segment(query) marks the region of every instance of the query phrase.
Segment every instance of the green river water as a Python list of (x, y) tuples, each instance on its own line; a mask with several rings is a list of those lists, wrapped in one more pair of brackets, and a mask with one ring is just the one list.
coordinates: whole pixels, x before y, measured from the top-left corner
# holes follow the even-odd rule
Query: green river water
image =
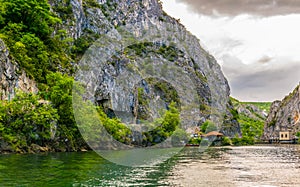
[(36, 186), (38, 187), (51, 186), (140, 186), (223, 186), (227, 187), (234, 186), (299, 186), (300, 182), (300, 146), (288, 145), (283, 146), (261, 146), (239, 147), (210, 148), (203, 153), (199, 153), (198, 148), (186, 148), (174, 157), (154, 166), (142, 167), (127, 167), (114, 164), (102, 158), (94, 152), (78, 153), (54, 153), (31, 155), (0, 155), (0, 186)]

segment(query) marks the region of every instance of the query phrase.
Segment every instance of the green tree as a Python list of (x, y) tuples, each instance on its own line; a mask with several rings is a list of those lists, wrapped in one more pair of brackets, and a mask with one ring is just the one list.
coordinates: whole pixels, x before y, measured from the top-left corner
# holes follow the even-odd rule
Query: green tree
[(242, 132), (243, 137), (248, 137), (254, 139), (258, 139), (262, 136), (263, 132), (264, 125), (264, 121), (259, 119), (255, 119), (248, 117), (244, 115), (240, 115), (238, 120), (241, 126)]
[(73, 68), (71, 64), (71, 49), (69, 45), (72, 40), (66, 36), (66, 31), (57, 29), (54, 36), (54, 28), (58, 28), (61, 21), (59, 18), (50, 11), (50, 6), (46, 0), (0, 0), (0, 26), (1, 38), (4, 39), (10, 50), (10, 54), (16, 59), (19, 64), (26, 72), (30, 77), (35, 79), (39, 83), (45, 83), (47, 74), (52, 71), (52, 72), (61, 71), (67, 73), (73, 73)]
[(165, 112), (162, 118), (160, 118), (156, 119), (154, 123), (156, 127), (156, 128), (148, 132), (143, 133), (144, 137), (143, 144), (144, 146), (153, 145), (160, 143), (164, 141), (173, 134), (176, 129), (180, 127), (180, 114), (177, 108), (176, 109), (176, 104), (177, 103), (173, 102), (169, 105), (169, 110), (165, 111)]
[(164, 132), (165, 132), (169, 135), (168, 136), (172, 135), (172, 134), (180, 124), (180, 114), (177, 108), (176, 109), (176, 104), (177, 103), (173, 102), (169, 105), (169, 110), (166, 111), (163, 117), (162, 127)]
[(131, 134), (131, 130), (117, 118), (110, 119), (103, 111), (100, 107), (97, 107), (97, 110), (100, 117), (100, 120), (103, 125), (108, 133), (114, 137), (114, 139), (120, 142), (127, 144), (131, 144), (131, 140), (130, 138)]
[(60, 142), (64, 142), (70, 150), (76, 150), (80, 146), (85, 144), (77, 127), (73, 112), (72, 100), (73, 78), (63, 74), (59, 73), (49, 73), (47, 76), (47, 84), (44, 89), (44, 91), (40, 93), (44, 98), (49, 99), (58, 112), (59, 117), (58, 124), (59, 133), (58, 136)]
[(24, 25), (24, 32), (26, 32), (34, 34), (38, 37), (44, 39), (48, 38), (53, 31), (52, 26), (62, 21), (56, 17), (50, 10), (50, 6), (46, 0), (0, 0), (0, 4), (4, 11), (1, 11), (2, 22), (1, 27), (5, 27), (9, 23), (15, 23)]
[(216, 125), (211, 121), (208, 120), (204, 122), (201, 126), (201, 131), (204, 133), (208, 133), (213, 131), (217, 131), (218, 129)]
[[(27, 69), (27, 71), (31, 77), (35, 77), (38, 81), (45, 82), (44, 78), (45, 78), (47, 73), (51, 70), (51, 66), (49, 64), (49, 53), (47, 52), (47, 48), (41, 40), (33, 34), (27, 34), (23, 35), (19, 42), (17, 42), (14, 47), (13, 45), (13, 50), (15, 50), (16, 44), (18, 44), (17, 47), (20, 46), (25, 49), (26, 54), (23, 55), (26, 55), (25, 61), (21, 60), (19, 62), (21, 66)], [(15, 54), (17, 54), (18, 51), (14, 51), (14, 55)], [(21, 57), (23, 60), (24, 58), (25, 57)], [(20, 57), (18, 57), (16, 58), (20, 59)], [(16, 49), (20, 51), (18, 48)]]
[(56, 110), (50, 104), (41, 102), (40, 98), (36, 95), (32, 94), (23, 93), (19, 92), (12, 101), (1, 101), (0, 110), (0, 137), (1, 137), (12, 146), (15, 151), (27, 150), (32, 143), (41, 145), (42, 146), (46, 145), (51, 142), (51, 139), (54, 138), (55, 126), (59, 117)]

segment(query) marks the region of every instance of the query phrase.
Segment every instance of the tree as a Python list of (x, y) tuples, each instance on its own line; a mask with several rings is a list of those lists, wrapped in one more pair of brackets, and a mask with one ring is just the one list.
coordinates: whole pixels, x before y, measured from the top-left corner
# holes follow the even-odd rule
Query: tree
[(47, 80), (47, 85), (45, 85), (44, 91), (40, 93), (45, 99), (49, 99), (53, 105), (57, 110), (59, 117), (58, 123), (59, 135), (60, 142), (64, 142), (70, 150), (75, 150), (79, 146), (85, 144), (77, 127), (73, 112), (72, 100), (73, 78), (63, 74), (59, 73), (49, 73), (46, 78)]
[(117, 118), (110, 119), (103, 111), (100, 107), (97, 107), (97, 109), (99, 116), (100, 120), (102, 124), (110, 135), (114, 137), (114, 139), (120, 142), (127, 144), (131, 144), (131, 140), (130, 138), (131, 134), (131, 130)]
[[(19, 61), (21, 66), (27, 69), (30, 76), (34, 77), (41, 82), (45, 82), (45, 80), (44, 79), (51, 68), (49, 64), (49, 54), (47, 50), (47, 48), (41, 40), (33, 34), (32, 34), (26, 33), (28, 34), (23, 35), (19, 42), (16, 43), (14, 47), (13, 49), (15, 50), (15, 48), (16, 44), (23, 46), (24, 50), (26, 51), (26, 55), (28, 60), (23, 61)], [(15, 53), (13, 54), (17, 54), (17, 51), (14, 51)], [(20, 58), (24, 59), (24, 56)]]
[(56, 124), (59, 117), (56, 110), (50, 104), (46, 103), (41, 103), (40, 99), (37, 95), (18, 92), (12, 101), (9, 102), (5, 101), (1, 101), (0, 108), (0, 137), (3, 137), (4, 141), (8, 142), (12, 146), (15, 151), (26, 150), (32, 144), (38, 144), (43, 146), (51, 142), (52, 138), (54, 137)]
[(169, 136), (172, 135), (172, 134), (180, 124), (180, 114), (177, 108), (176, 109), (176, 104), (177, 103), (173, 102), (169, 105), (169, 110), (166, 111), (163, 117), (162, 127), (164, 132), (167, 132)]
[(0, 0), (0, 4), (4, 11), (1, 11), (2, 22), (1, 27), (5, 27), (9, 23), (15, 23), (24, 25), (24, 32), (26, 32), (34, 34), (38, 37), (44, 39), (48, 38), (51, 33), (54, 30), (50, 27), (62, 21), (56, 17), (50, 10), (50, 6), (46, 0)]
[(217, 131), (218, 129), (216, 125), (211, 121), (208, 120), (202, 124), (201, 127), (201, 131), (204, 133), (208, 133), (213, 131)]
[(46, 76), (50, 71), (55, 72), (58, 70), (69, 73), (73, 73), (73, 68), (71, 65), (71, 59), (69, 56), (71, 53), (69, 43), (71, 41), (63, 30), (59, 30), (54, 33), (54, 25), (61, 23), (60, 19), (50, 11), (50, 6), (46, 0), (0, 0), (0, 32), (2, 33), (0, 36), (5, 42), (10, 49), (10, 53), (31, 78), (33, 78), (39, 83), (46, 83)]
[(145, 138), (144, 137), (143, 143), (145, 146), (158, 144), (164, 141), (173, 134), (176, 129), (180, 127), (180, 114), (178, 110), (175, 106), (176, 106), (176, 102), (172, 102), (169, 106), (169, 110), (165, 111), (165, 112), (162, 118), (159, 118), (154, 121), (156, 128), (148, 132), (144, 132), (143, 134)]

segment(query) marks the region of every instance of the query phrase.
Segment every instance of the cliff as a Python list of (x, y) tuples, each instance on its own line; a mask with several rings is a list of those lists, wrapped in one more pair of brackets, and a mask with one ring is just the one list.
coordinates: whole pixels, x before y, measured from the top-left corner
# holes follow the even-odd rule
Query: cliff
[(268, 140), (266, 139), (275, 138), (279, 138), (279, 132), (283, 132), (281, 131), (288, 132), (286, 131), (292, 132), (293, 135), (300, 131), (300, 86), (298, 85), (294, 90), (294, 91), (287, 96), (281, 101), (275, 101), (273, 102), (267, 119), (264, 128), (264, 133), (262, 138)]
[[(160, 109), (167, 109), (172, 101), (177, 102), (177, 107), (181, 110), (182, 124), (186, 130), (194, 126), (198, 126), (208, 119), (214, 122), (225, 135), (232, 137), (241, 133), (239, 123), (234, 117), (232, 111), (233, 107), (229, 100), (230, 89), (228, 83), (215, 59), (200, 46), (198, 39), (194, 36), (177, 20), (164, 13), (158, 0), (131, 0), (127, 1), (113, 0), (48, 0), (49, 6), (46, 1), (39, 1), (33, 3), (26, 19), (21, 15), (11, 16), (15, 9), (8, 9), (12, 5), (21, 9), (27, 7), (8, 3), (6, 13), (2, 15), (5, 21), (0, 23), (4, 34), (0, 36), (0, 56), (1, 64), (0, 68), (2, 100), (6, 100), (14, 95), (14, 88), (27, 92), (39, 92), (40, 99), (51, 100), (53, 107), (57, 110), (60, 117), (58, 121), (57, 140), (74, 150), (78, 149), (76, 138), (80, 139), (73, 116), (71, 101), (70, 81), (66, 75), (72, 76), (85, 87), (86, 92), (83, 96), (94, 103), (101, 106), (109, 117), (117, 117), (126, 122), (150, 120), (161, 117)], [(64, 76), (50, 74), (63, 72)], [(34, 16), (40, 15), (38, 23)], [(9, 24), (12, 20), (16, 24)], [(26, 1), (18, 3), (29, 3)]]
[(35, 81), (34, 81), (29, 78), (28, 77), (24, 71), (19, 68), (17, 63), (10, 55), (9, 51), (7, 47), (2, 39), (0, 39), (0, 92), (0, 100), (9, 100), (14, 97), (15, 93), (15, 89), (18, 89), (25, 92), (30, 92), (35, 93), (38, 91), (36, 85)]
[[(63, 29), (67, 30), (69, 36), (75, 39), (75, 45), (84, 40), (90, 42), (91, 46), (89, 50), (90, 54), (85, 53), (79, 63), (75, 78), (86, 85), (88, 92), (85, 97), (107, 108), (112, 114), (127, 120), (124, 114), (133, 114), (132, 118), (143, 120), (158, 116), (157, 111), (167, 105), (167, 98), (174, 100), (181, 100), (181, 104), (190, 103), (194, 96), (194, 90), (199, 98), (200, 112), (198, 116), (188, 120), (186, 125), (198, 120), (200, 125), (206, 119), (211, 118), (220, 128), (225, 135), (232, 136), (240, 133), (239, 124), (231, 117), (229, 99), (230, 90), (228, 83), (215, 59), (200, 46), (198, 39), (187, 31), (185, 27), (176, 20), (164, 13), (159, 2), (155, 0), (143, 1), (132, 0), (128, 1), (101, 1), (93, 2), (72, 0), (68, 3), (62, 5), (60, 1), (52, 1), (51, 4), (54, 11), (61, 6), (66, 6), (73, 10), (68, 13)], [(120, 88), (120, 79), (126, 79), (127, 83), (131, 88)], [(138, 102), (137, 89), (143, 90), (143, 102)], [(178, 94), (178, 99), (164, 91), (172, 89)], [(166, 98), (153, 103), (156, 97)], [(158, 77), (162, 80), (151, 80), (150, 77)], [(186, 86), (185, 92), (182, 88), (182, 84)], [(58, 12), (61, 17), (67, 16)], [(174, 73), (168, 75), (168, 70)], [(183, 72), (175, 74), (177, 70)], [(133, 70), (133, 74), (127, 73)], [(138, 85), (134, 89), (132, 85)], [(134, 114), (136, 110), (140, 114)]]

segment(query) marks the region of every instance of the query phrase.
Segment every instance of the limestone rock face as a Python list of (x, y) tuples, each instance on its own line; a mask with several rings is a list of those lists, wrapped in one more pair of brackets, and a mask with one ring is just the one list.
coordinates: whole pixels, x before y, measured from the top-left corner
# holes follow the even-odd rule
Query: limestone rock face
[(0, 99), (3, 100), (7, 100), (13, 98), (15, 93), (15, 89), (17, 89), (21, 90), (25, 92), (37, 92), (37, 88), (35, 82), (27, 77), (26, 73), (18, 68), (18, 64), (14, 61), (12, 57), (10, 56), (9, 51), (2, 39), (0, 39), (0, 91), (1, 91), (0, 95)]
[[(67, 31), (67, 35), (74, 39), (74, 46), (78, 47), (88, 43), (93, 45), (81, 56), (77, 56), (78, 65), (75, 79), (83, 83), (87, 91), (85, 97), (93, 102), (106, 107), (108, 111), (121, 117), (127, 113), (131, 113), (135, 119), (139, 118), (137, 111), (145, 118), (154, 118), (158, 116), (158, 108), (167, 108), (171, 97), (179, 100), (182, 107), (189, 108), (186, 113), (181, 114), (188, 119), (184, 125), (188, 126), (195, 125), (200, 125), (207, 119), (214, 121), (225, 135), (232, 136), (236, 134), (241, 134), (239, 124), (233, 120), (230, 111), (231, 106), (229, 100), (230, 89), (228, 83), (215, 59), (201, 47), (198, 39), (194, 36), (177, 20), (164, 13), (158, 0), (130, 0), (126, 1), (114, 0), (72, 0), (68, 1), (50, 0), (51, 10), (62, 19), (62, 26), (57, 26), (56, 31), (63, 29)], [(2, 99), (7, 99), (13, 92), (14, 88), (19, 88), (24, 91), (37, 91), (34, 81), (30, 80), (23, 71), (18, 69), (17, 63), (12, 60), (4, 43), (0, 40), (0, 68)], [(158, 88), (164, 82), (170, 83), (168, 91), (164, 87)], [(198, 105), (192, 111), (189, 107), (194, 103)], [(143, 93), (142, 98), (137, 91), (142, 89)], [(156, 77), (154, 81), (150, 78)]]
[[(183, 25), (163, 12), (161, 5), (157, 0), (131, 0), (127, 1), (113, 0), (109, 1), (103, 0), (92, 1), (72, 0), (68, 3), (56, 0), (50, 0), (52, 9), (63, 19), (63, 29), (67, 30), (69, 36), (75, 39), (89, 39), (94, 44), (83, 56), (79, 63), (75, 79), (83, 83), (87, 89), (86, 97), (90, 100), (106, 107), (109, 111), (122, 117), (124, 113), (131, 113), (135, 119), (135, 111), (140, 111), (150, 118), (159, 115), (153, 111), (167, 105), (166, 98), (163, 103), (159, 98), (164, 96), (151, 83), (146, 75), (154, 75), (163, 79), (165, 78), (156, 72), (164, 72), (168, 79), (177, 79), (180, 74), (167, 75), (172, 68), (182, 71), (189, 80), (182, 78), (173, 82), (172, 88), (180, 92), (184, 92), (179, 81), (188, 81), (192, 83), (191, 91), (179, 96), (182, 103), (193, 103), (194, 91), (199, 99), (200, 111), (189, 111), (199, 113), (198, 118), (188, 120), (187, 124), (196, 120), (199, 125), (208, 118), (215, 121), (225, 135), (233, 136), (240, 133), (239, 123), (232, 121), (232, 114), (228, 112), (230, 88), (216, 60), (201, 47), (197, 38), (187, 31)], [(148, 102), (138, 103), (138, 87), (143, 89), (144, 99)], [(72, 10), (68, 14), (57, 11), (59, 6), (68, 6)], [(129, 89), (121, 88), (117, 86), (125, 75), (124, 83)], [(227, 124), (226, 128), (222, 126), (225, 120)], [(147, 84), (150, 89), (146, 90)], [(226, 119), (223, 118), (226, 113)], [(119, 112), (114, 109), (118, 108)]]
[(266, 139), (275, 138), (279, 138), (279, 132), (285, 132), (289, 131), (290, 132), (294, 135), (298, 132), (300, 131), (300, 86), (298, 85), (292, 93), (291, 93), (287, 96), (281, 101), (276, 101), (272, 103), (271, 109), (265, 124), (263, 138)]

